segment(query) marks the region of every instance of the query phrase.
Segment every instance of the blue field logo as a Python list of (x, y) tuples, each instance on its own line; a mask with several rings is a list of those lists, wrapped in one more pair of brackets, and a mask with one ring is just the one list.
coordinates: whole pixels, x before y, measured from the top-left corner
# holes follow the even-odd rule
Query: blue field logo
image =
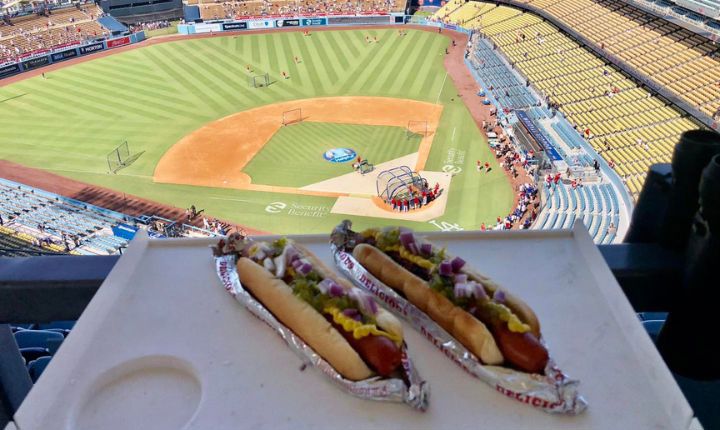
[(350, 161), (355, 159), (357, 155), (355, 151), (351, 149), (347, 148), (334, 148), (325, 152), (323, 156), (326, 160), (332, 162), (337, 163), (341, 163)]

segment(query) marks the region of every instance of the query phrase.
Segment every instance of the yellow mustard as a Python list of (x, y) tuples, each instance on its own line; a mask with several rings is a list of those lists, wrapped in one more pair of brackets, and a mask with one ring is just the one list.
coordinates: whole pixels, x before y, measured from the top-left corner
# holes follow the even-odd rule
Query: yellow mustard
[(493, 312), (497, 314), (500, 319), (508, 324), (508, 327), (511, 332), (520, 333), (524, 333), (530, 331), (530, 326), (524, 323), (505, 305), (494, 302), (489, 301), (484, 305), (490, 308)]
[(360, 339), (369, 335), (384, 336), (395, 342), (397, 344), (401, 344), (402, 340), (399, 336), (380, 330), (373, 324), (364, 324), (343, 314), (340, 310), (334, 307), (329, 307), (323, 310), (324, 312), (332, 315), (334, 322), (342, 326), (347, 332), (352, 332), (355, 339)]
[(429, 271), (431, 271), (435, 268), (435, 264), (428, 260), (420, 256), (413, 254), (409, 251), (400, 245), (395, 245), (389, 246), (383, 249), (384, 252), (398, 252), (402, 258), (411, 262), (418, 266), (423, 268)]

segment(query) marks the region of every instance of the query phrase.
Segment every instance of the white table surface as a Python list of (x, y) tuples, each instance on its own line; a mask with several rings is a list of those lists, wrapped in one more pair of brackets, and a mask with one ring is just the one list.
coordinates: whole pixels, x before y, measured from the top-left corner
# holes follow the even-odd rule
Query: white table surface
[[(581, 416), (550, 415), (505, 397), (463, 371), (406, 324), (406, 337), (414, 363), (431, 386), (430, 408), (423, 414), (405, 405), (361, 400), (345, 394), (312, 367), (300, 372), (302, 362), (271, 329), (254, 317), (223, 289), (216, 275), (207, 240), (150, 240), (140, 234), (119, 261), (14, 417), (20, 429), (169, 429), (310, 428), (347, 429), (402, 428), (425, 429), (688, 429), (693, 413), (583, 226), (579, 225), (572, 231), (471, 232), (428, 234), (438, 244), (446, 243), (450, 250), (525, 299), (537, 312), (553, 358), (568, 375), (581, 381), (580, 391), (590, 404)], [(320, 257), (331, 262), (326, 236), (306, 236), (301, 240)]]

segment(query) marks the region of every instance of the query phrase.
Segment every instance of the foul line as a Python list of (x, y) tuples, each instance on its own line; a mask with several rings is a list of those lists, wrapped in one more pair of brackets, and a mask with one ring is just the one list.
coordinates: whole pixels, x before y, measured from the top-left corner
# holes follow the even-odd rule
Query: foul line
[(438, 104), (439, 100), (439, 98), (444, 87), (444, 85), (448, 75), (447, 71), (444, 78), (444, 79), (437, 97), (435, 105), (436, 104)]

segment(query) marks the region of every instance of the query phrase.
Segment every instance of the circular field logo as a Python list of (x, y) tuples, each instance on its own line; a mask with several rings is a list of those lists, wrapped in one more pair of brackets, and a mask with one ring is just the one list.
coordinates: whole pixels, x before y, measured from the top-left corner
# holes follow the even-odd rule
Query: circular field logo
[(356, 158), (357, 154), (354, 150), (347, 148), (334, 148), (325, 152), (323, 156), (326, 160), (332, 162), (337, 163), (341, 163), (350, 161)]

